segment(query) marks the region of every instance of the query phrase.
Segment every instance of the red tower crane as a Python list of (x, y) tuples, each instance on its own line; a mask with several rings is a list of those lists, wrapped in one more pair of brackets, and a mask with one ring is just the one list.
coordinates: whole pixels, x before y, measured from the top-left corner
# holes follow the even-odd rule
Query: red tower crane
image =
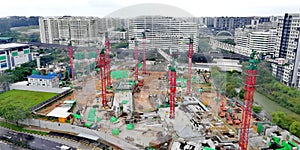
[(175, 103), (176, 93), (176, 71), (174, 67), (169, 67), (169, 74), (170, 76), (169, 78), (170, 82), (169, 80), (170, 86), (170, 102), (169, 100), (170, 104), (170, 116), (168, 116), (172, 119), (175, 118), (175, 105), (176, 101)]
[(100, 58), (99, 62), (100, 74), (100, 78), (102, 86), (102, 106), (105, 107), (106, 107), (107, 103), (106, 98), (106, 82), (107, 84), (106, 77), (106, 63), (105, 58), (106, 60), (105, 51), (105, 47), (100, 53), (100, 57), (98, 58)]
[(191, 82), (192, 68), (191, 70), (192, 66), (192, 56), (194, 51), (193, 48), (193, 38), (191, 37), (189, 38), (189, 42), (188, 57), (188, 78), (187, 85), (187, 89), (186, 93), (189, 94), (190, 94), (191, 90)]
[(110, 41), (108, 37), (108, 33), (106, 31), (105, 35), (105, 39), (106, 55), (106, 72), (107, 82), (107, 86), (112, 86), (110, 72)]
[(138, 81), (138, 43), (136, 40), (135, 43), (134, 53), (135, 61), (135, 80)]
[(142, 70), (142, 74), (146, 74), (146, 32), (142, 32), (143, 36), (143, 63)]
[(242, 125), (240, 130), (239, 145), (239, 150), (247, 150), (248, 144), (248, 137), (250, 125), (252, 110), (253, 99), (255, 90), (256, 83), (257, 69), (257, 65), (259, 62), (259, 61), (256, 57), (256, 51), (252, 51), (254, 52), (250, 55), (250, 59), (249, 61), (250, 63), (246, 71), (245, 77), (244, 96), (244, 105), (242, 117)]
[(70, 66), (70, 71), (72, 80), (74, 80), (74, 74), (73, 59), (73, 54), (72, 41), (70, 41), (72, 40), (68, 41), (68, 54)]

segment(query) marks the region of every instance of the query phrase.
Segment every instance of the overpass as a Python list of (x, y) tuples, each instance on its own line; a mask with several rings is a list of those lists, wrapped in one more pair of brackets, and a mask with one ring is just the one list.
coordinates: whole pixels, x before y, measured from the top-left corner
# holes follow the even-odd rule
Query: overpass
[(214, 39), (215, 38), (210, 37), (209, 44), (210, 45), (213, 47), (218, 48), (231, 52), (239, 54), (244, 56), (248, 56), (249, 57), (252, 52), (253, 51), (248, 48), (233, 45), (222, 42), (219, 41)]
[[(239, 72), (242, 72), (242, 65), (238, 64), (239, 62), (240, 61), (234, 60), (218, 59), (214, 59), (214, 62), (216, 63), (196, 63), (192, 65), (192, 70), (210, 71), (210, 67), (216, 66), (220, 68), (222, 72), (223, 71), (230, 71), (235, 70)], [(171, 59), (171, 57), (160, 49), (158, 49), (158, 52), (168, 61), (172, 60)], [(183, 70), (188, 68), (188, 65), (186, 64), (180, 64), (180, 65), (175, 62), (177, 67), (176, 68)]]
[[(226, 61), (222, 59), (215, 59), (214, 61), (217, 63), (196, 63), (192, 65), (192, 70), (197, 71), (197, 70), (206, 71), (210, 71), (210, 68), (215, 66), (219, 67), (221, 71), (232, 71), (234, 70), (238, 72), (242, 72), (242, 65), (238, 64), (238, 61), (236, 60), (226, 60)], [(188, 65), (186, 64), (181, 64), (176, 68), (183, 69), (181, 70), (187, 69)]]

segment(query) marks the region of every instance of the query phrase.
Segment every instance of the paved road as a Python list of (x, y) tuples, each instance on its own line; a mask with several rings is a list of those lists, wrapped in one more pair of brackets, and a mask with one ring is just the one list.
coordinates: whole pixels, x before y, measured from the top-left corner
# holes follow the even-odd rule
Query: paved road
[[(2, 128), (0, 128), (0, 138), (13, 142), (18, 142), (27, 145), (32, 148), (35, 149), (41, 149), (46, 150), (44, 149), (51, 150), (61, 150), (61, 146), (63, 146), (63, 144), (62, 144), (44, 139), (31, 135), (12, 131)], [(69, 149), (75, 150), (76, 148), (69, 147), (71, 148)]]
[(28, 149), (21, 148), (11, 144), (6, 143), (8, 142), (2, 141), (0, 139), (0, 150), (26, 150)]

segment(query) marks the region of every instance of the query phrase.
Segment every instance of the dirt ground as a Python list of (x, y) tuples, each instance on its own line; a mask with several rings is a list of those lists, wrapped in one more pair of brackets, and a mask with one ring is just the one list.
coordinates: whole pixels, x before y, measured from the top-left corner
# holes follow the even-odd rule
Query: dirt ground
[(78, 90), (75, 91), (75, 99), (77, 100), (77, 104), (79, 104), (81, 106), (92, 105), (96, 95), (96, 85), (98, 86), (97, 82), (98, 83), (100, 83), (99, 79), (96, 75), (96, 77), (90, 77), (85, 79), (84, 81), (79, 84), (79, 86), (82, 86), (82, 89)]
[(161, 84), (159, 80), (158, 82), (158, 78), (162, 78), (163, 77), (165, 73), (163, 72), (150, 72), (150, 76), (146, 75), (144, 77), (144, 85), (141, 89), (140, 93), (137, 93), (135, 98), (134, 96), (134, 98), (135, 110), (141, 112), (153, 111), (156, 108), (154, 108), (149, 100), (149, 95), (154, 94), (160, 94), (168, 92), (163, 90), (166, 85), (168, 83), (165, 83), (165, 85)]

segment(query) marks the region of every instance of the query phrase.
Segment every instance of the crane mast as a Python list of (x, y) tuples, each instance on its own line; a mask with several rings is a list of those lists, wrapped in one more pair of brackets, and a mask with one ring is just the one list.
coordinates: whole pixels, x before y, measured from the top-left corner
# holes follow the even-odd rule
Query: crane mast
[(74, 73), (73, 58), (73, 51), (72, 44), (71, 40), (69, 41), (68, 42), (68, 48), (67, 46), (68, 50), (68, 54), (70, 66), (70, 72), (72, 80), (74, 80)]
[(146, 74), (146, 33), (144, 32), (142, 32), (143, 36), (143, 63), (142, 70), (142, 74)]
[(106, 55), (106, 61), (105, 59), (106, 63), (106, 72), (107, 82), (107, 86), (111, 87), (112, 86), (110, 72), (110, 41), (108, 37), (108, 33), (106, 31), (105, 35), (105, 39)]
[(189, 94), (191, 93), (191, 81), (192, 69), (191, 71), (192, 65), (192, 56), (194, 51), (193, 48), (193, 38), (191, 37), (189, 38), (189, 42), (188, 57), (188, 78), (187, 85), (187, 89), (186, 93)]
[(240, 131), (239, 146), (239, 150), (247, 150), (248, 144), (248, 137), (251, 121), (252, 107), (254, 94), (255, 90), (257, 74), (257, 66), (259, 62), (256, 55), (256, 51), (253, 51), (251, 55), (250, 56), (249, 63), (250, 63), (247, 68), (245, 75), (244, 96), (244, 104), (242, 118), (242, 124)]
[(175, 106), (176, 100), (175, 102), (176, 94), (176, 71), (174, 67), (169, 67), (169, 72), (170, 78), (169, 76), (170, 90), (170, 102), (169, 100), (170, 106), (170, 116), (168, 116), (172, 119), (176, 118), (175, 117)]
[(135, 61), (135, 80), (138, 81), (138, 44), (136, 40), (135, 43), (134, 53)]
[(100, 58), (99, 62), (100, 74), (100, 78), (102, 86), (102, 106), (105, 107), (107, 106), (106, 95), (106, 82), (107, 84), (106, 78), (107, 80), (106, 75), (106, 63), (105, 58), (106, 60), (105, 52), (105, 48), (101, 50), (99, 60)]

